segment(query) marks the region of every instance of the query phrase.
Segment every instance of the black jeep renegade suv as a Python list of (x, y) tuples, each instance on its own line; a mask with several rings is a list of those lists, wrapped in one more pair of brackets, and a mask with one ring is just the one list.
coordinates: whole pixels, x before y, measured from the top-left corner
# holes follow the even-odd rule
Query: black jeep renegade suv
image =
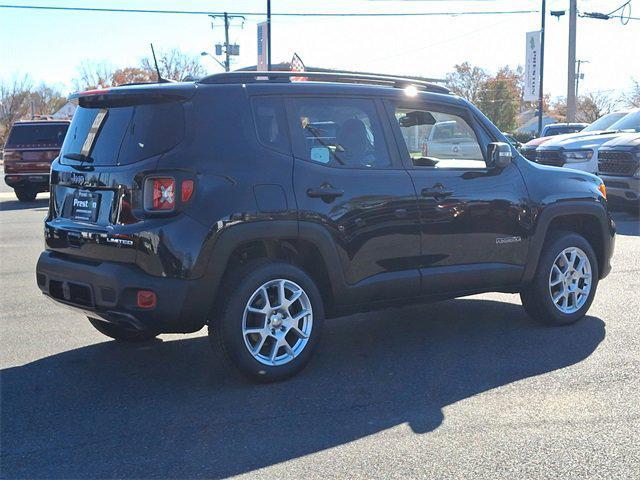
[(525, 310), (537, 320), (554, 325), (570, 324), (584, 316), (594, 298), (598, 281), (608, 274), (616, 230), (608, 213), (604, 186), (597, 177), (576, 171), (533, 164), (520, 156), (477, 108), (441, 87), (397, 77), (309, 74), (308, 82), (291, 82), (289, 73), (244, 72), (214, 75), (192, 83), (136, 85), (76, 94), (79, 106), (51, 172), (51, 201), (45, 228), (46, 247), (37, 264), (37, 283), (46, 296), (85, 312), (95, 329), (119, 341), (144, 341), (162, 333), (194, 332), (208, 325), (210, 338), (228, 361), (246, 375), (265, 381), (281, 379), (297, 372), (307, 363), (319, 340), (324, 319), (347, 313), (494, 291), (520, 293)]

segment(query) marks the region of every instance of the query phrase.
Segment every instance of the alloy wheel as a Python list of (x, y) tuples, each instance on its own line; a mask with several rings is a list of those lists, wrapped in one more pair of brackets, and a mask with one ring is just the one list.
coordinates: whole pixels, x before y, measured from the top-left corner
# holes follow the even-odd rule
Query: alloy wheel
[(313, 313), (310, 300), (306, 293), (299, 285), (292, 281), (284, 279), (275, 279), (265, 283), (254, 291), (245, 307), (242, 326), (245, 345), (253, 357), (264, 365), (277, 366), (287, 364), (299, 356), (307, 345), (310, 337), (313, 325)]
[(553, 303), (557, 309), (566, 314), (571, 314), (579, 310), (585, 303), (589, 297), (592, 283), (592, 271), (590, 262), (588, 256), (580, 248), (574, 247), (569, 247), (560, 252), (554, 261), (549, 276), (549, 292)]

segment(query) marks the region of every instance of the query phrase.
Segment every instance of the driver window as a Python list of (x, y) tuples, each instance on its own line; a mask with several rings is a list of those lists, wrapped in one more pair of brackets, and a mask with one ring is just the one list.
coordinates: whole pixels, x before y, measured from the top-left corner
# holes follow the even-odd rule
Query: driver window
[(457, 115), (429, 110), (395, 107), (395, 116), (414, 166), (440, 168), (485, 168), (486, 166), (482, 151), (476, 135), (465, 119)]
[(310, 161), (337, 167), (356, 168), (390, 168), (391, 162), (374, 102), (366, 99), (332, 98), (294, 98), (295, 123), (292, 127), (292, 135), (298, 138), (298, 144), (304, 145), (299, 155)]

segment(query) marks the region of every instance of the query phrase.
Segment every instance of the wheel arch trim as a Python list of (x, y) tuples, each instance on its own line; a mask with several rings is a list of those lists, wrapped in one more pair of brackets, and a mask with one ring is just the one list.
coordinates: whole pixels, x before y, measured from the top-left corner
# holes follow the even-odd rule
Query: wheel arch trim
[(599, 277), (604, 278), (610, 271), (609, 261), (612, 253), (615, 233), (615, 229), (606, 209), (602, 204), (591, 201), (564, 201), (545, 206), (539, 214), (536, 222), (535, 233), (531, 240), (522, 282), (527, 283), (532, 280), (537, 269), (539, 259), (552, 221), (565, 216), (578, 215), (583, 215), (595, 218), (599, 225), (603, 249), (602, 256), (599, 260)]

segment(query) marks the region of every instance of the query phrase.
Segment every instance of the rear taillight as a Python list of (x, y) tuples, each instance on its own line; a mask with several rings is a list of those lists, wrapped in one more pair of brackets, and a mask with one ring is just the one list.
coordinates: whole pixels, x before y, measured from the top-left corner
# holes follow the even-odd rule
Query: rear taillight
[(195, 187), (194, 180), (189, 179), (181, 180), (170, 177), (150, 177), (145, 180), (144, 203), (145, 210), (151, 212), (170, 212), (175, 211), (176, 207), (186, 203), (192, 198)]
[(175, 180), (172, 178), (154, 178), (152, 181), (153, 194), (152, 192), (152, 210), (173, 210), (175, 207)]
[(9, 151), (5, 150), (3, 158), (4, 161), (19, 161), (23, 158), (22, 157), (21, 153), (18, 151)]
[(184, 180), (182, 181), (181, 192), (181, 201), (184, 203), (189, 201), (193, 194), (194, 190), (194, 181), (192, 180)]

